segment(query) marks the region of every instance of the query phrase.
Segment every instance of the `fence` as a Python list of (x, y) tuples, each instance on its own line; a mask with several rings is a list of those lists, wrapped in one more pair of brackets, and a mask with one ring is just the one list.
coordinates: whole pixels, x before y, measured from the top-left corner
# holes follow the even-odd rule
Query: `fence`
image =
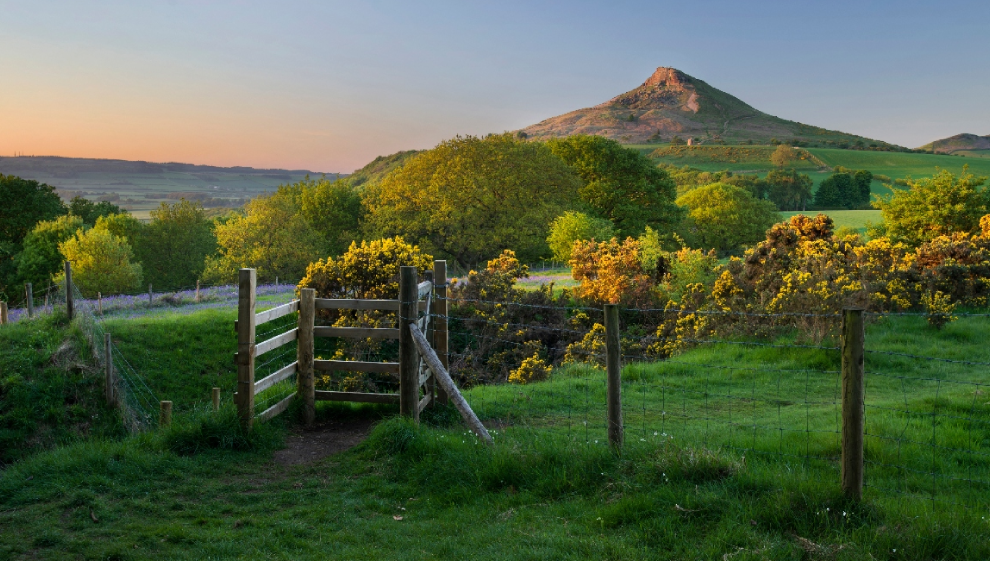
[[(990, 491), (990, 403), (983, 378), (990, 363), (890, 352), (868, 347), (864, 325), (876, 316), (853, 309), (842, 314), (751, 314), (731, 312), (535, 306), (515, 302), (451, 301), (456, 310), (450, 317), (451, 370), (456, 375), (513, 349), (531, 351), (525, 340), (539, 340), (550, 362), (559, 362), (565, 348), (571, 361), (591, 363), (601, 370), (555, 368), (539, 383), (507, 384), (505, 375), (493, 384), (475, 385), (464, 394), (487, 427), (538, 438), (558, 438), (581, 446), (625, 446), (660, 440), (735, 451), (748, 461), (772, 461), (777, 468), (818, 480), (830, 480), (853, 499), (872, 492), (872, 497), (956, 505), (988, 507), (985, 491)], [(830, 323), (840, 335), (835, 346), (750, 337), (680, 339), (700, 350), (689, 354), (658, 355), (637, 342), (651, 331), (641, 327), (671, 312), (724, 317), (725, 321), (793, 321)], [(488, 317), (475, 311), (518, 307), (535, 308), (528, 312), (548, 317), (588, 315), (605, 328), (600, 332), (565, 328), (543, 322)], [(618, 331), (618, 315), (624, 317), (628, 333)], [(981, 321), (987, 314), (973, 314), (972, 321)]]
[[(415, 325), (440, 365), (447, 366), (446, 309), (446, 262), (437, 260), (423, 282), (418, 281), (416, 267), (400, 267), (399, 299), (338, 299), (316, 298), (314, 289), (301, 289), (299, 300), (259, 313), (255, 310), (256, 274), (252, 268), (239, 271), (238, 319), (235, 324), (238, 340), (236, 357), (238, 386), (235, 398), (242, 423), (249, 428), (255, 418), (266, 420), (283, 413), (296, 398), (302, 397), (303, 419), (308, 424), (313, 422), (316, 401), (399, 403), (400, 413), (418, 420), (420, 414), (429, 404), (448, 401), (447, 391), (438, 388), (433, 372), (417, 349), (410, 326)], [(343, 360), (316, 358), (316, 340), (325, 338), (398, 341), (398, 361)], [(357, 372), (382, 374), (397, 381), (397, 392), (372, 392), (316, 390), (313, 375), (317, 372)], [(396, 314), (391, 327), (363, 326), (316, 325), (317, 310)], [(267, 394), (260, 409), (255, 399), (259, 394)], [(257, 364), (258, 357), (274, 357)], [(271, 326), (262, 330), (260, 343), (258, 327)], [(437, 301), (442, 303), (439, 309), (432, 309)], [(287, 384), (295, 375), (295, 385)]]

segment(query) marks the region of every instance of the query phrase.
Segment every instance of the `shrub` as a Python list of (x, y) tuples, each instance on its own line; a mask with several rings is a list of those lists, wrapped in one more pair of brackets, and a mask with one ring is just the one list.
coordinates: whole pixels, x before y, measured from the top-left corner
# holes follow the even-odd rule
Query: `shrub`
[(927, 292), (921, 296), (921, 300), (926, 312), (926, 319), (929, 324), (939, 330), (949, 323), (958, 319), (952, 315), (956, 307), (956, 303), (952, 302), (950, 296), (939, 291), (934, 292)]
[(547, 380), (553, 368), (547, 364), (538, 354), (534, 355), (523, 360), (520, 366), (510, 374), (508, 380), (510, 383), (525, 384), (532, 382)]
[(679, 232), (691, 246), (717, 250), (723, 253), (731, 252), (761, 239), (765, 230), (781, 218), (772, 202), (757, 199), (744, 189), (722, 183), (716, 183), (695, 189), (677, 199), (677, 204), (688, 208), (688, 217)]
[(609, 241), (598, 242), (594, 241), (575, 242), (572, 252), (571, 266), (573, 278), (582, 282), (576, 293), (581, 297), (597, 303), (620, 303), (618, 302), (640, 303), (649, 301), (652, 284), (642, 267), (639, 242), (631, 237), (620, 243), (614, 238)]

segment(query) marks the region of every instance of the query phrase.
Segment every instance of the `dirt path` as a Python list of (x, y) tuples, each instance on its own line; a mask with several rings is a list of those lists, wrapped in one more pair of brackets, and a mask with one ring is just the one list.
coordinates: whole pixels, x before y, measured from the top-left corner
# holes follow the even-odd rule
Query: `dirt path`
[(295, 429), (286, 440), (286, 448), (275, 453), (275, 462), (283, 466), (290, 466), (311, 463), (351, 448), (363, 441), (369, 433), (374, 422), (372, 419), (358, 418), (354, 419), (331, 420), (315, 425), (309, 429)]

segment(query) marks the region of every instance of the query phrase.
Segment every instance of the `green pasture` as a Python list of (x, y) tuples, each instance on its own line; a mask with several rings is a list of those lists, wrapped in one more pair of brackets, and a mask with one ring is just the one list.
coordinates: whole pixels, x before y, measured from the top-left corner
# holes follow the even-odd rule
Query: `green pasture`
[(990, 175), (990, 162), (975, 158), (970, 158), (948, 155), (890, 152), (844, 150), (836, 149), (810, 148), (809, 151), (832, 167), (843, 166), (852, 169), (866, 169), (876, 174), (883, 174), (895, 179), (908, 177), (919, 178), (933, 175), (937, 168), (946, 169), (956, 174), (961, 173), (963, 166), (969, 164), (969, 172), (979, 175)]

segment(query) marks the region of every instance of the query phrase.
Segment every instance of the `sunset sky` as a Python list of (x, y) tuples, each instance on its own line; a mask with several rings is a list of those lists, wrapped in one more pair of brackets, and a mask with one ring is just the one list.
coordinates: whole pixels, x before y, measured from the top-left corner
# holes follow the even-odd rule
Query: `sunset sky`
[(674, 2), (189, 2), (0, 1), (0, 156), (17, 153), (307, 169), (325, 172), (350, 172), (378, 155), (413, 148), (428, 148), (451, 136), (513, 130), (567, 111), (597, 104), (639, 85), (658, 66), (674, 66), (773, 115), (913, 147), (960, 132), (990, 134), (990, 2), (793, 2), (684, 1)]

